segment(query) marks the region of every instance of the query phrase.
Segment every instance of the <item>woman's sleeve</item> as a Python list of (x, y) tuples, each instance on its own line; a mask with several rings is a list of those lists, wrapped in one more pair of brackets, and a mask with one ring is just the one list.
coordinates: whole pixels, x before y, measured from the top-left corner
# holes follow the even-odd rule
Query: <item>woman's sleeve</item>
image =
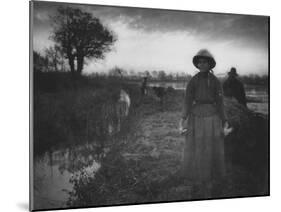
[(194, 91), (194, 82), (192, 81), (195, 81), (191, 79), (187, 85), (185, 93), (184, 101), (183, 106), (182, 118), (185, 119), (189, 116), (191, 109), (193, 101)]
[(221, 84), (219, 80), (217, 78), (216, 80), (216, 102), (218, 109), (219, 114), (221, 119), (223, 123), (226, 121), (226, 116), (224, 107), (223, 98), (223, 92)]

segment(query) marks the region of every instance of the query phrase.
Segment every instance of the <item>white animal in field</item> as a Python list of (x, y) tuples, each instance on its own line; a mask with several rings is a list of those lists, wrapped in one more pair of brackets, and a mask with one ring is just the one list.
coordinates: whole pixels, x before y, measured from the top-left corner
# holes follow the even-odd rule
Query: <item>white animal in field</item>
[(129, 96), (126, 91), (125, 92), (122, 88), (120, 91), (120, 96), (118, 102), (119, 104), (120, 102), (123, 107), (122, 110), (124, 111), (121, 111), (121, 115), (123, 115), (128, 116), (129, 112), (130, 104), (131, 106), (131, 101)]
[(102, 128), (111, 136), (120, 131), (122, 123), (129, 114), (130, 104), (131, 106), (131, 101), (129, 96), (126, 92), (125, 90), (121, 89), (119, 95), (117, 102), (113, 103), (114, 102), (109, 103), (105, 103), (101, 108), (101, 113), (103, 118), (102, 123)]
[(120, 95), (118, 100), (116, 109), (117, 115), (117, 131), (120, 131), (121, 127), (121, 124), (124, 119), (128, 116), (131, 103), (130, 97), (129, 96), (125, 90), (121, 89), (120, 91)]

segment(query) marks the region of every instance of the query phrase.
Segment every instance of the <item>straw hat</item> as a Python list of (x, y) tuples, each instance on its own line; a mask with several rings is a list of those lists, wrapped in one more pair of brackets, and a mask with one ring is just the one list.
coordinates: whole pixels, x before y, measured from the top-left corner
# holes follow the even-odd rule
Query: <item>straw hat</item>
[(193, 58), (193, 63), (196, 68), (198, 68), (198, 60), (201, 58), (207, 59), (210, 65), (210, 67), (211, 69), (215, 67), (216, 66), (216, 62), (212, 54), (206, 49), (201, 49)]

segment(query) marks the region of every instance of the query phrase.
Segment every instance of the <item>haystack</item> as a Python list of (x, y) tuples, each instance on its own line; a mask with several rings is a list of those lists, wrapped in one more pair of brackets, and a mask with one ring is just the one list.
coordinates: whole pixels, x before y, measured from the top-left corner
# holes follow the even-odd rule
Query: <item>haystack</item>
[(267, 178), (269, 156), (268, 151), (269, 144), (268, 125), (268, 119), (267, 115), (255, 112), (248, 109), (233, 99), (225, 98), (224, 100), (226, 115), (228, 119), (229, 123), (234, 129), (232, 133), (228, 135), (225, 139), (225, 152), (227, 163), (231, 165), (238, 166), (242, 167), (252, 172), (256, 176), (264, 180)]

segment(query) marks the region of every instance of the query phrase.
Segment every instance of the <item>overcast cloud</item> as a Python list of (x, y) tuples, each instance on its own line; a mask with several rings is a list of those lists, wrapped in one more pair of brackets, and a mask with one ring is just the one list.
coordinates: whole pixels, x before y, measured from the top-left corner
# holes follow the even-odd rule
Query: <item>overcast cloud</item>
[[(201, 48), (207, 48), (214, 54), (217, 64), (214, 70), (217, 73), (225, 73), (231, 66), (235, 66), (241, 74), (245, 74), (254, 73), (263, 74), (267, 73), (268, 59), (268, 17), (206, 13), (135, 8), (80, 5), (72, 5), (70, 6), (77, 7), (88, 12), (101, 19), (101, 21), (117, 34), (118, 40), (114, 46), (114, 50), (107, 55), (105, 60), (97, 62), (89, 61), (85, 69), (86, 74), (96, 71), (105, 71), (115, 66), (119, 66), (129, 70), (133, 69), (138, 71), (163, 69), (172, 72), (184, 71), (193, 74), (196, 70), (191, 63), (193, 55)], [(35, 2), (34, 13), (34, 49), (42, 53), (46, 47), (54, 44), (49, 38), (52, 31), (52, 27), (50, 21), (50, 16), (54, 15), (57, 8), (63, 3)]]

